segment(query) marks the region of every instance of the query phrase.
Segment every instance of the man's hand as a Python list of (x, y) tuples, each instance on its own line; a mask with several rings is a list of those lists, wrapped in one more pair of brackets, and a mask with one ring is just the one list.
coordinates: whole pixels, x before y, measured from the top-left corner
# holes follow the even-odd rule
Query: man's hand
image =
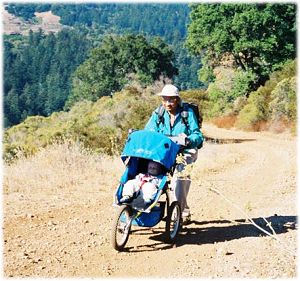
[(181, 133), (177, 136), (183, 139), (184, 139), (188, 136), (184, 133)]
[(190, 141), (188, 137), (185, 133), (181, 133), (177, 136), (182, 139), (182, 143), (186, 144), (184, 145), (186, 146), (190, 144)]

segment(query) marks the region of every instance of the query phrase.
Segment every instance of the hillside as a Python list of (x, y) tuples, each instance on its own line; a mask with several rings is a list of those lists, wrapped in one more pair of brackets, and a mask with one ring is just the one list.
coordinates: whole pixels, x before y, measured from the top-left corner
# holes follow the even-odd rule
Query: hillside
[[(94, 278), (117, 277), (128, 278), (132, 277), (219, 278), (296, 278), (296, 240), (297, 236), (296, 179), (296, 139), (287, 134), (255, 133), (247, 133), (234, 130), (220, 130), (206, 123), (203, 129), (204, 133), (214, 139), (228, 139), (226, 144), (205, 143), (194, 166), (192, 174), (192, 185), (189, 198), (193, 223), (184, 227), (175, 246), (163, 243), (164, 222), (151, 229), (134, 227), (124, 253), (116, 253), (110, 244), (111, 223), (114, 215), (112, 204), (113, 193), (124, 170), (124, 166), (119, 158), (96, 155), (81, 149), (76, 143), (58, 144), (43, 150), (34, 157), (20, 160), (13, 165), (5, 166), (3, 203), (4, 277), (41, 277), (45, 278), (62, 277), (85, 277)], [(266, 218), (276, 232), (276, 240), (267, 236), (247, 221), (247, 216), (272, 234), (272, 230), (266, 226)], [(218, 190), (225, 198), (211, 192), (210, 187)]]
[[(103, 152), (111, 155), (120, 152), (127, 136), (127, 132), (131, 128), (139, 129), (143, 128), (152, 112), (160, 103), (160, 99), (155, 94), (163, 87), (158, 83), (144, 89), (137, 85), (130, 85), (123, 90), (115, 93), (112, 97), (103, 97), (95, 102), (85, 101), (76, 103), (68, 112), (56, 112), (48, 117), (36, 116), (29, 117), (23, 122), (6, 130), (4, 134), (4, 158), (9, 161), (13, 159), (20, 151), (26, 155), (34, 154), (41, 148), (46, 146), (57, 139), (69, 139), (79, 141), (87, 147), (97, 152)], [(201, 90), (185, 91), (181, 93), (184, 100), (198, 103), (199, 107), (205, 112), (207, 106), (205, 92)]]
[(39, 12), (41, 13), (36, 12), (35, 15), (39, 21), (35, 22), (27, 22), (23, 20), (19, 17), (17, 17), (11, 14), (1, 5), (1, 9), (3, 24), (3, 33), (9, 35), (20, 34), (24, 35), (28, 35), (30, 29), (35, 32), (41, 28), (46, 34), (50, 32), (57, 32), (61, 30), (63, 26), (60, 22), (60, 17), (55, 15), (50, 11), (46, 12)]
[[(54, 17), (54, 24), (61, 23), (72, 27), (46, 36), (43, 32), (29, 33), (29, 36), (4, 35), (4, 124), (6, 128), (19, 124), (29, 116), (49, 116), (54, 112), (69, 109), (72, 103), (83, 98), (94, 101), (98, 98), (121, 90), (133, 73), (138, 75), (134, 78), (148, 85), (166, 76), (174, 82), (181, 90), (192, 89), (207, 89), (207, 94), (210, 104), (207, 116), (211, 118), (232, 118), (232, 123), (241, 129), (254, 130), (262, 130), (267, 129), (280, 122), (279, 131), (286, 127), (295, 128), (296, 110), (295, 106), (296, 92), (295, 66), (291, 66), (296, 57), (296, 4), (258, 4), (252, 5), (228, 4), (201, 4), (197, 5), (179, 4), (98, 4), (94, 3), (82, 4), (8, 4), (7, 8), (9, 12), (32, 23), (41, 21), (34, 15), (43, 16), (42, 25), (49, 26), (53, 22), (46, 19)], [(140, 36), (158, 42), (154, 36), (159, 36), (169, 44), (170, 50), (160, 45), (156, 51), (150, 49), (155, 55), (140, 55), (138, 51), (125, 47), (119, 48), (120, 52), (112, 52), (108, 55), (100, 56), (115, 47), (114, 42), (107, 35), (117, 36), (129, 33)], [(287, 75), (279, 81), (276, 77), (267, 85), (268, 80), (279, 71), (285, 72), (286, 64), (290, 64)], [(157, 50), (165, 49), (166, 63)], [(147, 60), (133, 66), (129, 62), (140, 61), (139, 57)], [(220, 65), (224, 68), (219, 76)], [(130, 55), (122, 53), (127, 49)], [(126, 39), (128, 45), (133, 45)], [(101, 50), (96, 47), (106, 48)]]
[(36, 20), (36, 16), (40, 14), (44, 15), (44, 12), (50, 12), (59, 17), (61, 24), (68, 26), (85, 26), (92, 29), (96, 28), (101, 33), (104, 31), (110, 33), (140, 33), (147, 34), (151, 36), (162, 36), (170, 43), (183, 39), (186, 35), (186, 25), (189, 19), (188, 17), (190, 9), (188, 5), (184, 3), (180, 4), (156, 3), (133, 4), (129, 3), (79, 3), (75, 4), (67, 3), (68, 4), (60, 3), (45, 4), (37, 3), (12, 3), (5, 6), (8, 12), (31, 22)]
[[(3, 58), (4, 64), (4, 126), (8, 127), (19, 124), (29, 116), (39, 115), (48, 116), (54, 112), (66, 110), (68, 98), (76, 91), (73, 79), (76, 70), (87, 58), (92, 49), (101, 45), (105, 37), (112, 34), (120, 36), (127, 34), (143, 35), (148, 42), (157, 40), (153, 37), (159, 36), (167, 43), (172, 50), (172, 63), (178, 70), (178, 75), (170, 76), (181, 89), (189, 89), (202, 87), (203, 83), (198, 80), (197, 72), (200, 66), (200, 59), (191, 56), (184, 46), (184, 39), (186, 35), (189, 9), (188, 5), (167, 5), (157, 4), (153, 5), (115, 4), (56, 4), (20, 3), (5, 5), (6, 11), (3, 6), (4, 52)], [(136, 52), (132, 52), (133, 56), (129, 61), (135, 60)], [(142, 56), (147, 59), (147, 55)], [(165, 74), (162, 70), (161, 74)], [(103, 81), (107, 79), (99, 79)]]

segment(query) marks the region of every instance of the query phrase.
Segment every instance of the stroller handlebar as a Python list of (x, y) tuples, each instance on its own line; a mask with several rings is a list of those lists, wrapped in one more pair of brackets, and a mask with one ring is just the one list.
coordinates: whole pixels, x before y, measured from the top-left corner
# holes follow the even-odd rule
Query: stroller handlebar
[[(182, 135), (175, 135), (177, 136), (169, 135), (164, 135), (166, 136), (172, 140), (174, 142), (182, 147), (185, 147), (189, 145), (189, 140), (184, 134)], [(129, 136), (132, 132), (138, 131), (138, 129), (130, 128), (128, 131)]]

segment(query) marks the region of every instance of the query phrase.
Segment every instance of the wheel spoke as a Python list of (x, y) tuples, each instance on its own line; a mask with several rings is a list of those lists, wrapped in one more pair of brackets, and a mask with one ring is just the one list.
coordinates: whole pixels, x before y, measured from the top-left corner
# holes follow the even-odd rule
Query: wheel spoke
[(131, 223), (131, 210), (128, 206), (124, 205), (119, 207), (118, 214), (114, 222), (113, 230), (112, 235), (112, 244), (115, 249), (119, 251), (123, 250), (124, 247), (128, 239)]
[(166, 227), (167, 241), (173, 243), (178, 233), (180, 225), (180, 214), (181, 214), (180, 210), (180, 206), (178, 202), (173, 202), (170, 207), (169, 211), (167, 212), (169, 213), (168, 215)]

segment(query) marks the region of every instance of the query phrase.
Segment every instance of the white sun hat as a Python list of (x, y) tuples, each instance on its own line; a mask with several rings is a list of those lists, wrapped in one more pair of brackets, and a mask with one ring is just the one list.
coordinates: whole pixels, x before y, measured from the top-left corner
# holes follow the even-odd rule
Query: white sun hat
[(179, 89), (175, 86), (170, 84), (166, 84), (160, 93), (156, 94), (159, 96), (175, 96), (179, 97)]

